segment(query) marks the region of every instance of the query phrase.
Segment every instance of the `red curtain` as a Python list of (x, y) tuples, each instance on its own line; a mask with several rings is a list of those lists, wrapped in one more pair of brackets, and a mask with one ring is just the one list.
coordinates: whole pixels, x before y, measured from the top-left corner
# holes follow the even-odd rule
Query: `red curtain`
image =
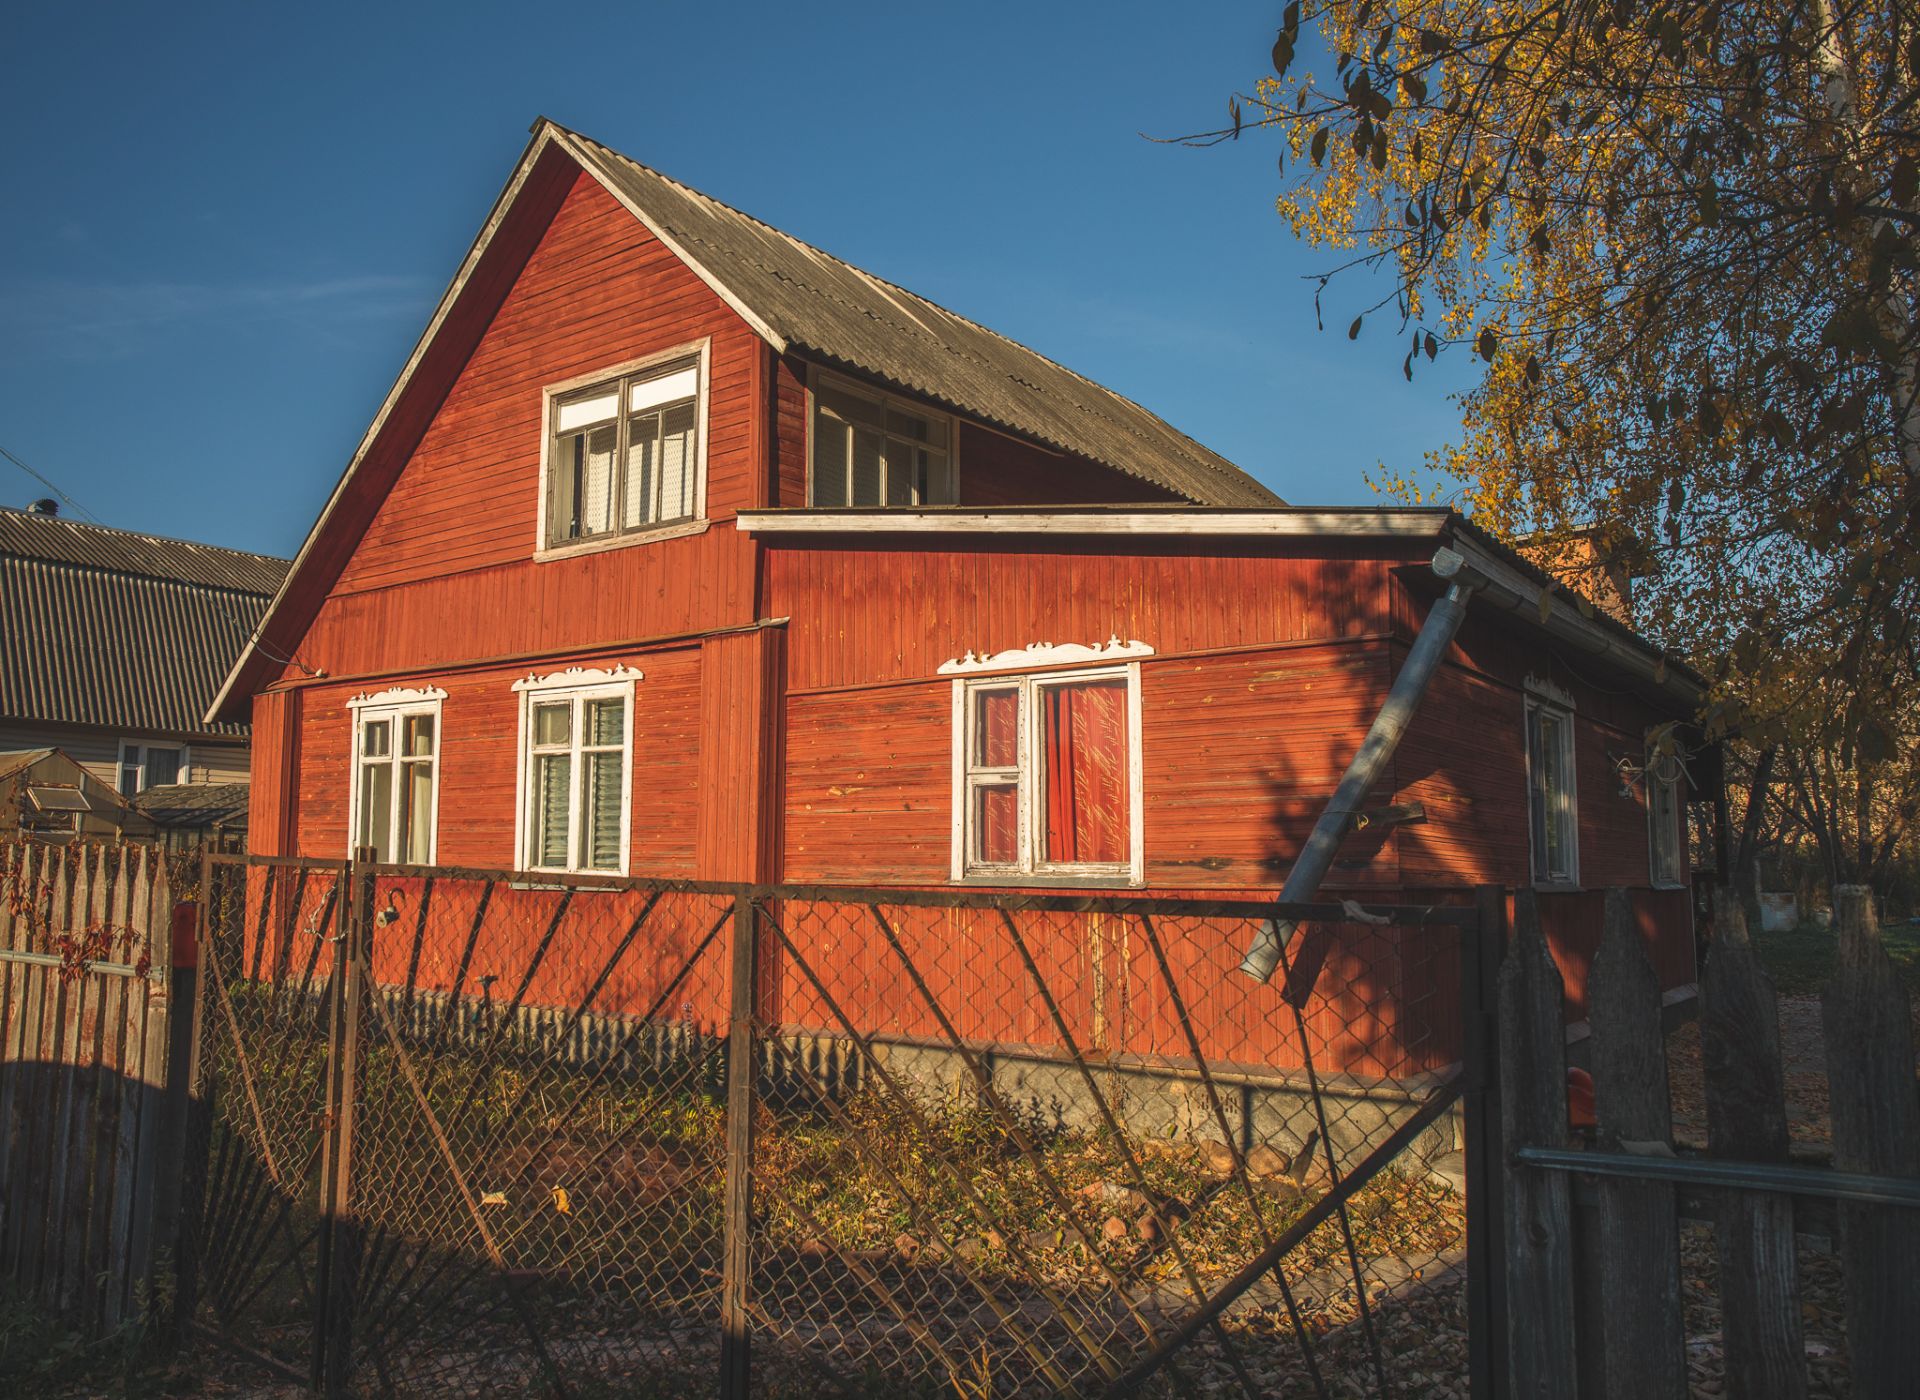
[(1046, 859), (1049, 863), (1124, 864), (1130, 859), (1129, 787), (1126, 682), (1116, 680), (1044, 688)]

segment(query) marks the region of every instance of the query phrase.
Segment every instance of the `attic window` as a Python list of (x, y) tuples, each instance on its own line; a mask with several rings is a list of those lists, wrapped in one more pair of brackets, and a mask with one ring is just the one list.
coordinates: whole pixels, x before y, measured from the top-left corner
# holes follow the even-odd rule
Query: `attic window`
[(551, 549), (589, 541), (609, 541), (700, 518), (703, 507), (701, 428), (703, 417), (703, 352), (683, 353), (579, 386), (550, 391), (546, 463), (544, 547)]
[(815, 508), (894, 507), (953, 504), (958, 500), (950, 419), (918, 405), (821, 375), (813, 385), (812, 447), (808, 502)]

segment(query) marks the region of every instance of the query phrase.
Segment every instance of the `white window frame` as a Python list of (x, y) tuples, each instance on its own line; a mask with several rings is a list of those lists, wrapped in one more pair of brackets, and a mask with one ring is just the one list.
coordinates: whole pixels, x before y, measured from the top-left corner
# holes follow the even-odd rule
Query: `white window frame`
[[(125, 768), (133, 766), (137, 773), (135, 792), (124, 796), (135, 796), (148, 789), (147, 754), (150, 749), (161, 748), (177, 750), (179, 757), (177, 784), (191, 782), (191, 745), (184, 743), (137, 741), (120, 739), (113, 786), (115, 791), (120, 793), (120, 784)], [(129, 764), (129, 753), (138, 756)]]
[[(519, 697), (516, 784), (514, 870), (537, 875), (627, 875), (630, 869), (632, 796), (635, 780), (634, 762), (635, 684), (644, 674), (631, 666), (617, 665), (609, 669), (576, 667), (544, 676), (530, 675), (512, 684)], [(613, 871), (584, 867), (578, 863), (579, 802), (584, 776), (581, 713), (583, 701), (610, 698), (623, 699), (622, 774), (618, 869)], [(567, 701), (574, 707), (570, 725), (569, 862), (563, 866), (536, 865), (532, 858), (533, 757), (532, 714), (534, 704)]]
[[(1676, 889), (1686, 887), (1688, 872), (1688, 848), (1686, 809), (1684, 799), (1684, 774), (1670, 778), (1660, 778), (1654, 768), (1659, 761), (1650, 743), (1645, 752), (1644, 778), (1647, 806), (1649, 853), (1649, 882), (1654, 889)], [(1660, 840), (1661, 819), (1657, 794), (1663, 791), (1668, 795), (1671, 805), (1667, 826), (1672, 845), (1672, 874), (1662, 871)]]
[[(879, 402), (883, 415), (889, 406), (902, 413), (947, 425), (947, 450), (948, 474), (952, 482), (954, 501), (946, 504), (958, 504), (961, 490), (961, 463), (959, 449), (959, 422), (953, 415), (911, 398), (809, 366), (805, 418), (805, 504), (814, 509), (814, 466), (816, 406), (817, 391), (823, 386), (840, 393)], [(848, 504), (832, 509), (889, 509), (899, 511), (941, 509), (940, 505), (914, 504), (874, 507), (859, 507)]]
[[(1558, 687), (1528, 677), (1522, 731), (1526, 771), (1526, 821), (1529, 838), (1529, 872), (1532, 885), (1539, 889), (1562, 890), (1579, 888), (1579, 814), (1577, 768), (1576, 713), (1571, 696)], [(1563, 874), (1543, 870), (1545, 853), (1537, 849), (1533, 813), (1535, 786), (1533, 733), (1536, 713), (1551, 712), (1561, 720), (1561, 753), (1567, 788), (1561, 799), (1559, 816), (1565, 823), (1567, 869)]]
[[(1138, 886), (1144, 884), (1143, 759), (1140, 671), (1138, 662), (1120, 666), (1024, 673), (1003, 673), (956, 679), (952, 684), (952, 796), (950, 878), (955, 882), (980, 884), (1055, 883)], [(1039, 860), (1040, 836), (1045, 830), (1043, 752), (1036, 725), (1041, 692), (1052, 686), (1119, 679), (1127, 684), (1129, 855), (1125, 864), (1050, 863)], [(1014, 689), (1020, 693), (1016, 769), (993, 771), (1018, 775), (1018, 860), (1009, 866), (972, 862), (972, 791), (986, 771), (971, 764), (971, 698), (976, 692)]]
[[(537, 516), (534, 555), (535, 560), (559, 559), (704, 532), (708, 528), (707, 501), (708, 430), (711, 341), (708, 337), (542, 387), (541, 436), (537, 489)], [(554, 542), (549, 539), (549, 519), (553, 496), (550, 474), (555, 437), (556, 401), (588, 389), (681, 361), (694, 361), (698, 380), (695, 395), (694, 514), (691, 518), (640, 527), (630, 531), (617, 530), (583, 539)], [(628, 407), (622, 403), (618, 422), (625, 423)]]
[[(433, 719), (431, 826), (426, 865), (437, 865), (440, 828), (439, 804), (444, 743), (443, 702), (448, 692), (436, 687), (396, 688), (354, 697), (347, 702), (352, 718), (346, 845), (350, 859), (359, 846), (363, 770), (362, 743), (364, 728), (369, 721), (390, 720), (391, 763), (396, 769), (389, 793), (389, 830), (395, 834), (395, 854), (400, 855), (399, 810), (402, 787), (400, 767), (408, 761), (398, 752), (405, 718), (430, 714)], [(396, 864), (413, 865), (408, 860)]]

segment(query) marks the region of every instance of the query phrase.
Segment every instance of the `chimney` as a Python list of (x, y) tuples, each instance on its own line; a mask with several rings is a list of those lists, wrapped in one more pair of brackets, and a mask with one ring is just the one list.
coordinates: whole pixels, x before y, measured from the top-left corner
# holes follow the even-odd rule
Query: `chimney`
[(58, 502), (51, 498), (40, 498), (30, 503), (27, 510), (30, 513), (52, 517), (58, 515)]
[(1561, 537), (1529, 536), (1513, 541), (1517, 551), (1557, 580), (1562, 586), (1588, 599), (1597, 609), (1625, 625), (1632, 625), (1632, 581), (1655, 573), (1648, 551), (1634, 535), (1616, 527), (1600, 526), (1575, 530)]

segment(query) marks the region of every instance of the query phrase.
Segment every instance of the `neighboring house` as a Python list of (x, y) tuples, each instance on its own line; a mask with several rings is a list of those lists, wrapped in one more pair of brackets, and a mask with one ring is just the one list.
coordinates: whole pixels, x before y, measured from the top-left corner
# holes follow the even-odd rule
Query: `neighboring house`
[(105, 782), (58, 748), (0, 751), (0, 842), (16, 837), (54, 843), (122, 837), (147, 838), (155, 834), (155, 825)]
[[(368, 843), (390, 862), (755, 882), (1274, 894), (1283, 883), (1444, 587), (1429, 562), (1446, 545), (1487, 577), (1402, 744), (1325, 879), (1330, 894), (1461, 900), (1477, 881), (1538, 886), (1576, 998), (1607, 885), (1629, 886), (1669, 988), (1693, 980), (1682, 802), (1705, 794), (1639, 779), (1650, 730), (1694, 713), (1699, 681), (1611, 619), (1541, 602), (1547, 575), (1446, 509), (1297, 509), (1144, 409), (1027, 349), (544, 121), (207, 719), (254, 725), (252, 850), (335, 858)], [(1349, 1061), (1405, 1069), (1406, 1058), (1358, 1047)]]
[(0, 508), (0, 750), (57, 749), (107, 788), (132, 801), (148, 790), (182, 784), (244, 783), (248, 776), (248, 726), (244, 719), (209, 722), (204, 713), (286, 572), (283, 560), (61, 519), (44, 501), (31, 511)]

